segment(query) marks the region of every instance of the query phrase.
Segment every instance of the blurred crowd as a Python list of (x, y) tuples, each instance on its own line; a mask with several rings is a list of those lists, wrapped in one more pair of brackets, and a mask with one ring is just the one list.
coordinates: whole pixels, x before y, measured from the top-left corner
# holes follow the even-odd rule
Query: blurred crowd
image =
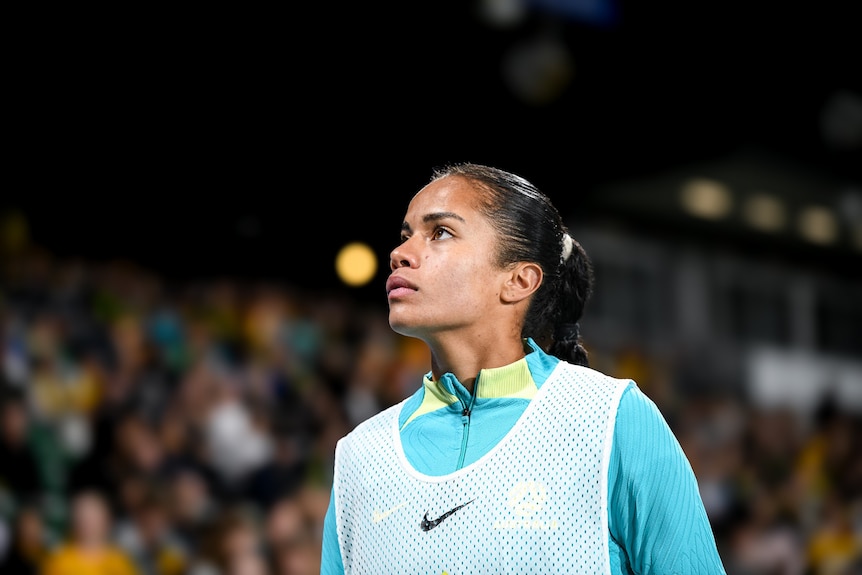
[[(0, 360), (0, 574), (103, 573), (145, 575), (307, 575), (319, 573), (322, 524), (329, 498), (335, 442), (359, 421), (411, 394), (430, 365), (424, 345), (389, 330), (384, 308), (360, 303), (344, 292), (309, 292), (274, 282), (222, 278), (175, 282), (126, 261), (63, 260), (33, 246), (3, 257), (0, 280)], [(638, 381), (662, 409), (693, 464), (729, 575), (859, 575), (862, 569), (862, 417), (827, 399), (807, 416), (789, 410), (758, 408), (731, 394), (699, 394), (672, 382), (662, 393), (656, 381)], [(622, 354), (606, 366), (618, 376), (629, 376)], [(595, 350), (597, 357), (614, 359), (614, 350)]]

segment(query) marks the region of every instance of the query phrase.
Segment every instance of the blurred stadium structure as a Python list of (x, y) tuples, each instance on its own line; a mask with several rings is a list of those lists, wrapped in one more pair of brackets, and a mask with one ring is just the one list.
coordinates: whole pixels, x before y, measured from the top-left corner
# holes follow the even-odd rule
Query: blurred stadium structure
[[(462, 160), (486, 162), (521, 173), (549, 193), (594, 261), (598, 288), (581, 325), (594, 367), (635, 380), (661, 406), (692, 460), (730, 575), (847, 575), (859, 573), (862, 556), (862, 200), (862, 86), (849, 3), (770, 7), (719, 3), (649, 5), (607, 0), (484, 1), (416, 5), (301, 5), (288, 15), (221, 12), (144, 17), (152, 26), (118, 18), (114, 28), (68, 27), (61, 14), (28, 21), (30, 59), (17, 63), (13, 95), (24, 112), (8, 162), (13, 173), (0, 197), (2, 232), (0, 295), (4, 388), (28, 409), (4, 412), (3, 462), (0, 474), (0, 544), (14, 540), (19, 511), (35, 504), (46, 524), (43, 544), (49, 548), (66, 534), (70, 501), (79, 488), (96, 485), (113, 503), (119, 543), (152, 575), (194, 574), (251, 554), (229, 534), (244, 533), (265, 548), (275, 574), (314, 573), (333, 442), (357, 421), (409, 394), (428, 365), (422, 347), (391, 333), (386, 324), (383, 279), (406, 203), (438, 163)], [(333, 264), (337, 249), (353, 240), (371, 244), (383, 264), (365, 288), (338, 285)], [(165, 544), (151, 549), (144, 544), (146, 517), (162, 517)], [(25, 441), (16, 440), (15, 421), (26, 428)]]

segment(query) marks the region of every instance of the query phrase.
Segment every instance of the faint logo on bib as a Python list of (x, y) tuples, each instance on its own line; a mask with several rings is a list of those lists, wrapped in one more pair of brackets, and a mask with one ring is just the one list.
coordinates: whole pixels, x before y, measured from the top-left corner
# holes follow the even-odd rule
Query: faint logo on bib
[(494, 522), (493, 528), (498, 530), (507, 529), (552, 530), (561, 528), (557, 519), (547, 519), (536, 516), (545, 509), (548, 497), (546, 488), (542, 483), (532, 481), (518, 483), (508, 492), (507, 507), (514, 517), (499, 519)]

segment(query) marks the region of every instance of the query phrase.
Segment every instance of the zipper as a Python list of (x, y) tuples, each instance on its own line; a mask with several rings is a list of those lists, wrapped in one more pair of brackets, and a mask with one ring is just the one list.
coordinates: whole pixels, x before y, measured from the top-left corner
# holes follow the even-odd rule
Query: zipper
[(479, 379), (478, 375), (474, 383), (473, 390), (469, 400), (469, 404), (465, 404), (464, 401), (459, 399), (463, 407), (461, 418), (462, 418), (463, 432), (460, 453), (456, 469), (460, 470), (464, 466), (464, 462), (468, 443), (471, 416), (477, 394)]

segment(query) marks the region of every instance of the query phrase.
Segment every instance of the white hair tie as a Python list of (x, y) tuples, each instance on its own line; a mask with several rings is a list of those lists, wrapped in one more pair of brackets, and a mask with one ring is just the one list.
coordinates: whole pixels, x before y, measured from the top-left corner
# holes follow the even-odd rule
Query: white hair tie
[(561, 257), (563, 262), (567, 260), (571, 255), (573, 248), (573, 239), (568, 233), (564, 233), (562, 244), (563, 245)]

